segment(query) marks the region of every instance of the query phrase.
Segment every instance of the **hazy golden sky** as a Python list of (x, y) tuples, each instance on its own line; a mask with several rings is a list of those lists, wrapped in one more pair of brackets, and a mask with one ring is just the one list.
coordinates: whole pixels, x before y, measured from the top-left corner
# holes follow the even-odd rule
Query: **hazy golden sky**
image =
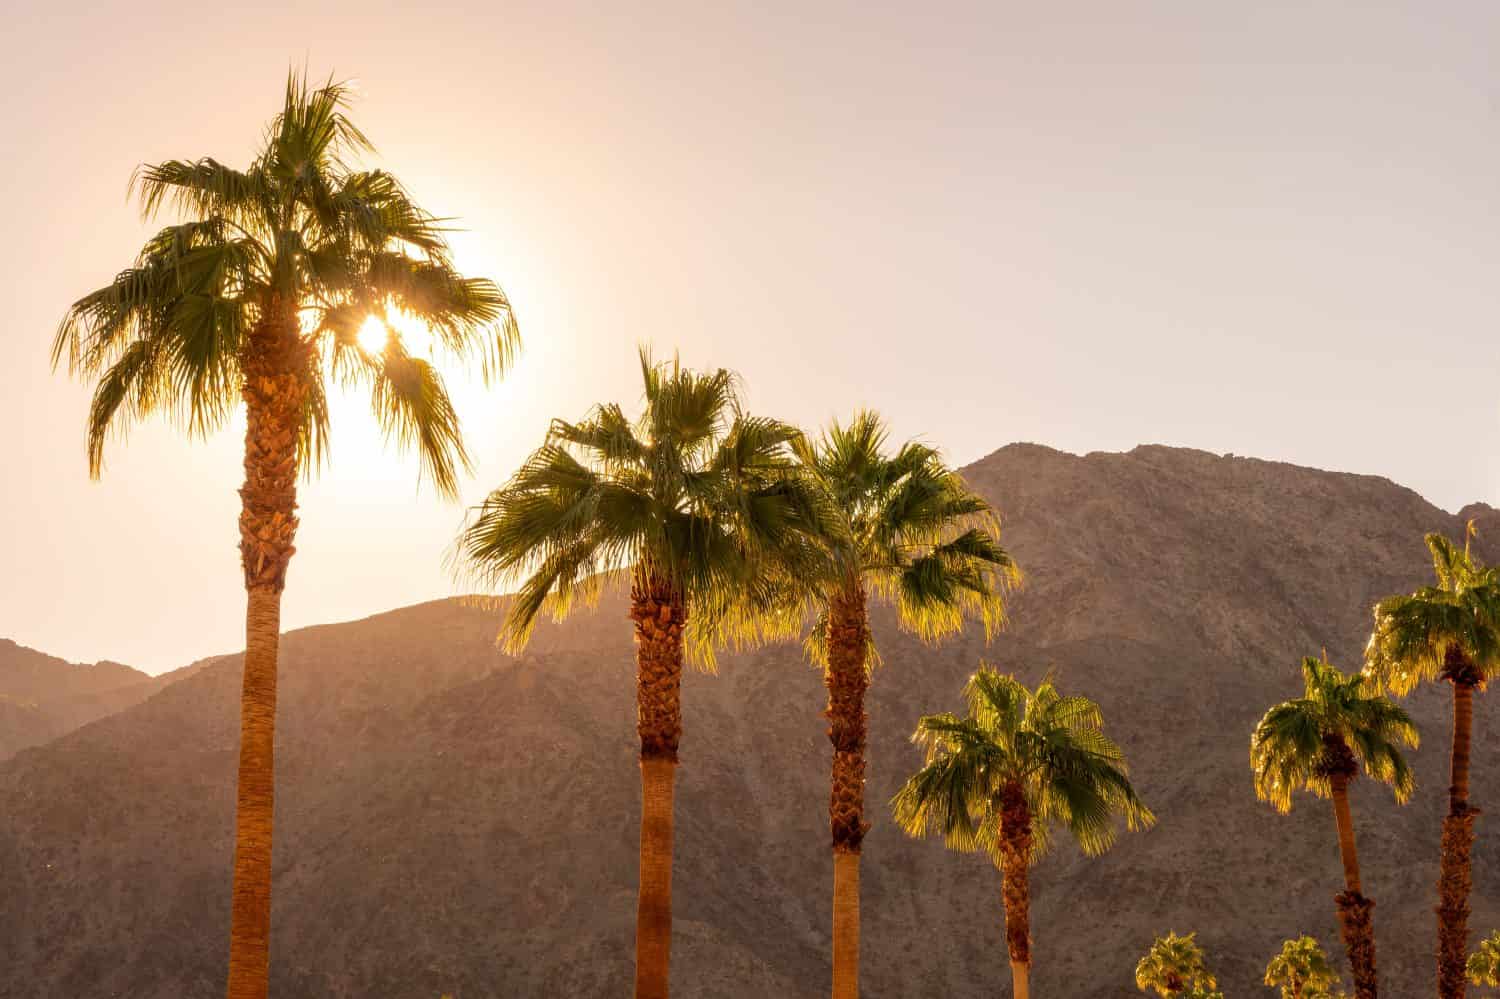
[[(128, 263), (147, 231), (122, 195), (138, 161), (203, 155), (246, 162), (292, 62), (361, 81), (360, 119), (390, 166), (434, 212), (463, 217), (459, 264), (500, 280), (516, 304), (527, 346), (523, 363), (500, 389), (458, 388), (477, 471), (466, 504), (503, 479), (556, 415), (578, 416), (595, 400), (637, 401), (636, 343), (743, 372), (754, 408), (812, 425), (868, 404), (965, 463), (1017, 439), (1083, 452), (1159, 441), (1389, 476), (1451, 509), (1476, 498), (1500, 501), (1496, 382), (1500, 347), (1500, 3), (1117, 3), (852, 5), (476, 4), (472, 8), (266, 5), (188, 17), (179, 5), (24, 3), (6, 11), (0, 74), (0, 199), (6, 214), (0, 261), (6, 316), (0, 347), (0, 422), (6, 429), (0, 508), (0, 635), (73, 659), (116, 658), (155, 672), (242, 646), (243, 601), (235, 532), (242, 423), (204, 445), (153, 424), (111, 449), (103, 482), (87, 481), (82, 432), (88, 389), (47, 373), (47, 345), (66, 304)], [(284, 605), (286, 627), (355, 617), (453, 592), (441, 561), (464, 512), (415, 487), (415, 464), (383, 455), (365, 410), (349, 403), (336, 411), (333, 469), (302, 491), (302, 528)]]

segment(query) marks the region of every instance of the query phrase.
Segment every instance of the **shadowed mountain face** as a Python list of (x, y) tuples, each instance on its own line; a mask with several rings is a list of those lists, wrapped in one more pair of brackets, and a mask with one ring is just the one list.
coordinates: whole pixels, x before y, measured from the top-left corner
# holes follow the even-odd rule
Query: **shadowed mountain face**
[[(863, 994), (869, 999), (1008, 995), (999, 876), (986, 860), (903, 837), (883, 804), (920, 759), (907, 740), (920, 713), (958, 707), (962, 683), (982, 655), (1033, 683), (1046, 674), (1098, 700), (1161, 824), (1092, 861), (1064, 841), (1033, 873), (1036, 995), (1115, 999), (1133, 993), (1132, 967), (1157, 932), (1197, 930), (1229, 995), (1260, 995), (1263, 966), (1285, 938), (1310, 932), (1343, 967), (1332, 898), (1342, 885), (1330, 805), (1306, 797), (1284, 818), (1254, 800), (1247, 763), (1249, 731), (1270, 704), (1300, 693), (1299, 657), (1324, 649), (1346, 669), (1357, 664), (1375, 598), (1426, 581), (1425, 530), (1460, 536), (1463, 516), (1480, 519), (1480, 542), (1500, 540), (1500, 513), (1480, 506), (1450, 516), (1390, 481), (1157, 447), (1081, 457), (1018, 444), (972, 465), (967, 476), (1005, 512), (1006, 542), (1030, 573), (1009, 633), (986, 650), (977, 634), (929, 650), (877, 617), (884, 662), (871, 691), (870, 830), (863, 867)], [(534, 997), (626, 995), (632, 965), (638, 802), (630, 628), (618, 596), (560, 626), (546, 626), (519, 660), (494, 649), (497, 613), (449, 600), (284, 637), (279, 740), (273, 994), (283, 997)], [(63, 995), (187, 999), (221, 994), (227, 933), (239, 659), (225, 656), (168, 685), (151, 699), (0, 765), (0, 997)], [(828, 759), (820, 677), (786, 646), (724, 657), (720, 676), (689, 676), (677, 813), (673, 991), (695, 999), (827, 996), (831, 875), (826, 814)], [(1447, 779), (1448, 701), (1436, 687), (1408, 700), (1424, 732), (1417, 800), (1398, 809), (1384, 790), (1359, 781), (1353, 804), (1387, 996), (1432, 994), (1437, 837)], [(1475, 853), (1474, 934), (1500, 925), (1500, 843), (1484, 817)], [(1500, 770), (1495, 710), (1478, 699), (1475, 800), (1482, 808)]]
[(0, 760), (7, 759), (22, 749), (51, 740), (91, 721), (139, 703), (158, 687), (150, 676), (125, 665), (104, 661), (91, 665), (73, 664), (4, 639), (0, 639)]

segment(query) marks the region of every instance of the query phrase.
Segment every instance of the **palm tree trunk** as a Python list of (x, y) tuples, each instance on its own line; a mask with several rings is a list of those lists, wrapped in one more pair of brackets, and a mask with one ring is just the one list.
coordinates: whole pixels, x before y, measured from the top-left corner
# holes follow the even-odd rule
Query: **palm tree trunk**
[(837, 999), (857, 999), (858, 991), (860, 926), (860, 853), (856, 852), (834, 853), (833, 939), (834, 970), (833, 975), (833, 996)]
[(865, 592), (856, 580), (851, 580), (830, 603), (828, 631), (828, 669), (824, 680), (828, 690), (828, 735), (833, 747), (829, 810), (834, 869), (833, 917), (833, 999), (859, 999), (860, 910), (859, 870), (862, 841), (869, 826), (864, 817), (864, 794), (868, 717), (863, 704), (869, 680), (867, 671), (868, 627)]
[(1470, 757), (1475, 682), (1466, 663), (1455, 665), (1450, 652), (1448, 667), (1454, 695), (1454, 715), (1449, 813), (1443, 821), (1440, 864), (1438, 917), (1438, 990), (1440, 999), (1464, 999), (1467, 982), (1465, 971), (1470, 892), (1472, 887), (1471, 860), (1475, 821), (1478, 811), (1468, 805)]
[(639, 571), (633, 584), (630, 618), (635, 622), (638, 726), (642, 788), (642, 807), (640, 837), (640, 874), (637, 918), (635, 999), (667, 999), (669, 994), (674, 830), (674, 784), (681, 730), (681, 683), (686, 607), (674, 588), (648, 571)]
[(1003, 891), (1007, 945), (1012, 974), (1014, 999), (1029, 999), (1029, 975), (1031, 960), (1029, 921), (1029, 869), (1032, 840), (1031, 815), (1022, 787), (1013, 783), (1002, 790), (1001, 841)]
[(1376, 999), (1378, 992), (1375, 946), (1372, 917), (1373, 901), (1362, 895), (1357, 849), (1348, 795), (1349, 776), (1340, 772), (1332, 777), (1332, 792), (1340, 853), (1344, 871), (1345, 891), (1335, 897), (1342, 938), (1350, 965), (1357, 999)]
[(271, 302), (262, 321), (250, 335), (242, 364), (247, 419), (240, 527), (242, 564), (247, 592), (246, 639), (243, 679), (227, 999), (265, 999), (268, 991), (274, 795), (274, 752), (280, 605), (287, 569), (294, 550), (298, 437), (306, 391), (299, 362), (306, 360), (294, 317)]

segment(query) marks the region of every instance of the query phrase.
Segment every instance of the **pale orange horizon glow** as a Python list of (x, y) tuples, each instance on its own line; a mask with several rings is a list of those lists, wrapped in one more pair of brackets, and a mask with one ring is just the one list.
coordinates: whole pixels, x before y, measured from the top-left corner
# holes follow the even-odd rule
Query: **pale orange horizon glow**
[[(8, 314), (0, 349), (0, 417), (8, 429), (0, 504), (0, 635), (81, 662), (108, 657), (157, 672), (242, 647), (244, 603), (236, 544), (243, 418), (202, 443), (158, 420), (109, 443), (102, 481), (88, 481), (83, 426), (91, 388), (48, 373), (48, 341), (67, 305), (129, 264), (151, 227), (121, 195), (140, 162), (208, 156), (243, 166), (279, 102), (288, 64), (362, 81), (354, 114), (389, 168), (431, 213), (454, 218), (453, 259), (463, 273), (496, 279), (514, 303), (525, 347), (509, 376), (487, 387), (398, 314), (386, 317), (411, 353), (433, 357), (456, 403), (476, 469), (454, 505), (418, 483), (417, 462), (387, 449), (363, 395), (332, 393), (331, 463), (299, 488), (301, 527), (283, 608), (285, 628), (358, 617), (455, 592), (443, 560), (468, 508), (509, 475), (557, 417), (577, 418), (601, 400), (638, 406), (637, 345), (742, 374), (752, 409), (813, 427), (865, 405), (883, 411), (899, 437), (924, 436), (960, 465), (1018, 439), (1081, 452), (1164, 442), (1391, 477), (1447, 508), (1500, 497), (1499, 404), (1486, 389), (1499, 365), (1500, 155), (1500, 4), (1458, 0), (1436, 17), (1427, 5), (1334, 3), (1270, 8), (1160, 0), (1131, 5), (983, 3), (922, 7), (665, 4), (585, 11), (558, 4), (450, 5), (407, 11), (340, 4), (227, 13), (210, 24), (152, 0), (91, 10), (55, 5), (8, 13), (0, 197), (9, 207), (0, 260)], [(359, 333), (365, 350), (384, 349), (384, 319), (375, 316)]]

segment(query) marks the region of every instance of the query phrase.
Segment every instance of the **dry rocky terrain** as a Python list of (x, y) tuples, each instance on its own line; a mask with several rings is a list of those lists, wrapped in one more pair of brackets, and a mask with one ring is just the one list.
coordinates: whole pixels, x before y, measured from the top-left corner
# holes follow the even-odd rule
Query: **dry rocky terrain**
[[(884, 661), (871, 689), (871, 820), (863, 871), (863, 993), (869, 999), (1008, 996), (998, 873), (983, 859), (904, 838), (883, 805), (919, 758), (907, 739), (920, 713), (958, 706), (960, 687), (981, 656), (1034, 682), (1046, 674), (1097, 699), (1161, 823), (1092, 861), (1064, 842), (1034, 873), (1035, 995), (1100, 999), (1134, 995), (1132, 967), (1157, 932), (1197, 930), (1230, 997), (1265, 995), (1261, 969), (1285, 937), (1313, 933), (1342, 965), (1332, 897), (1342, 885), (1330, 806), (1306, 797), (1287, 818), (1254, 800), (1247, 765), (1248, 733), (1268, 705), (1299, 693), (1298, 657), (1324, 649), (1346, 668), (1357, 664), (1376, 597), (1422, 583), (1430, 573), (1420, 535), (1478, 519), (1486, 554), (1500, 554), (1500, 513), (1479, 505), (1451, 515), (1387, 480), (1161, 447), (1081, 457), (1015, 444), (968, 467), (967, 475), (1005, 514), (1005, 541), (1030, 574), (1009, 633), (987, 649), (977, 634), (929, 650), (878, 617)], [(560, 626), (546, 626), (517, 660), (494, 648), (498, 612), (455, 599), (285, 636), (279, 739), (273, 995), (281, 997), (583, 997), (627, 995), (632, 958), (638, 806), (629, 621), (618, 596)], [(0, 705), (0, 758), (31, 742), (0, 767), (0, 997), (208, 998), (222, 994), (237, 727), (238, 657), (224, 656), (157, 683), (146, 700), (95, 718), (74, 715), (60, 738)], [(720, 675), (688, 677), (677, 815), (674, 994), (693, 999), (812, 999), (828, 994), (830, 890), (821, 680), (791, 645), (725, 656)], [(1417, 799), (1404, 809), (1364, 781), (1353, 802), (1387, 997), (1431, 995), (1437, 836), (1446, 782), (1448, 702), (1437, 688), (1409, 700), (1424, 733)], [(1500, 927), (1500, 817), (1479, 823), (1473, 907), (1476, 932)], [(1500, 710), (1479, 699), (1475, 803), (1499, 810)]]

